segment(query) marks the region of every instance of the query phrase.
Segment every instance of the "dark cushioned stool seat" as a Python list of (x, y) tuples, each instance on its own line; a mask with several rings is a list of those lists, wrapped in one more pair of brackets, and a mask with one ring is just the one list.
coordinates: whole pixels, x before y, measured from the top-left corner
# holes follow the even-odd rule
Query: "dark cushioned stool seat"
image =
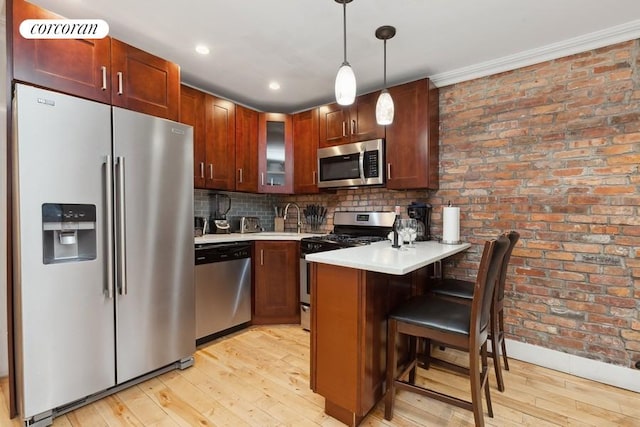
[(422, 327), (447, 331), (469, 336), (470, 314), (469, 306), (470, 305), (428, 295), (415, 297), (404, 303), (397, 309), (389, 314), (389, 317), (410, 324)]

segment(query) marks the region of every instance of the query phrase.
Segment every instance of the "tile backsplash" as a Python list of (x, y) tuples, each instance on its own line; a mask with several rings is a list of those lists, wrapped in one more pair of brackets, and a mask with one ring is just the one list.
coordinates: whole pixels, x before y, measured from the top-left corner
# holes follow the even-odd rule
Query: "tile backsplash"
[(225, 194), (229, 196), (231, 201), (231, 206), (229, 211), (226, 216), (229, 221), (244, 216), (254, 216), (260, 218), (261, 224), (265, 231), (274, 231), (274, 216), (275, 218), (274, 205), (279, 204), (279, 198), (272, 195), (262, 194), (252, 194), (236, 192), (230, 192), (196, 189), (194, 192), (194, 216), (208, 217), (216, 212), (216, 194)]

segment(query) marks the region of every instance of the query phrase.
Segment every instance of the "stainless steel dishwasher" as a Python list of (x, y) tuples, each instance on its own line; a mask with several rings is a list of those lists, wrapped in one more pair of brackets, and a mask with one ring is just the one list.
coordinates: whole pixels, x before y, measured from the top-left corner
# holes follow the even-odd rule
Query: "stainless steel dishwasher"
[(198, 244), (195, 247), (196, 333), (196, 346), (224, 335), (248, 326), (251, 320), (251, 242), (246, 242)]

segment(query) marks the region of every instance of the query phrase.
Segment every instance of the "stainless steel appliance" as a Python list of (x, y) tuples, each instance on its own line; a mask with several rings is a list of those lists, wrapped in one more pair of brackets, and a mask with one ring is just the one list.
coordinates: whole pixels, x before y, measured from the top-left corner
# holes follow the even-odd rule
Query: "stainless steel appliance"
[(385, 184), (384, 167), (384, 139), (371, 140), (317, 149), (319, 174), (318, 187), (322, 188), (341, 187), (355, 187)]
[(378, 241), (386, 240), (389, 233), (392, 229), (396, 216), (395, 212), (334, 212), (334, 229), (332, 234), (310, 237), (301, 239), (300, 280), (300, 294), (301, 324), (303, 329), (310, 330), (311, 303), (310, 296), (310, 277), (308, 263), (305, 258), (307, 254), (363, 245)]
[(251, 233), (260, 232), (264, 230), (261, 226), (261, 220), (257, 217), (240, 217), (240, 233)]
[(229, 196), (225, 194), (215, 194), (215, 210), (210, 221), (211, 230), (209, 231), (213, 234), (225, 234), (230, 233), (230, 225), (227, 220), (226, 215), (229, 211), (231, 207), (231, 200)]
[(419, 202), (412, 202), (407, 209), (407, 213), (409, 217), (417, 220), (418, 225), (416, 241), (426, 241), (431, 240), (431, 219), (432, 205), (427, 203)]
[(230, 243), (198, 244), (195, 247), (195, 284), (196, 306), (196, 344), (199, 345), (212, 340), (218, 337), (248, 326), (251, 320), (251, 242), (234, 242)]
[(49, 425), (55, 416), (121, 388), (148, 375), (192, 364), (195, 346), (192, 164), (193, 160), (192, 127), (118, 108), (24, 85), (16, 84), (14, 100), (14, 136), (11, 148), (13, 170), (14, 282), (14, 349), (18, 412), (28, 425)]

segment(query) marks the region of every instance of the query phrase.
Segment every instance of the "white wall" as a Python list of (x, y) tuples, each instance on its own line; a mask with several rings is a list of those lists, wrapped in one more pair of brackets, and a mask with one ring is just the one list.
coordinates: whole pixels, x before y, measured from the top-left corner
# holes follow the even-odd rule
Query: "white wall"
[(7, 154), (6, 125), (7, 114), (6, 107), (7, 100), (6, 87), (6, 24), (5, 15), (6, 3), (2, 1), (0, 17), (0, 376), (4, 376), (8, 374), (7, 316), (7, 304), (6, 300), (7, 286), (6, 279), (7, 275), (6, 256), (7, 258), (6, 214), (6, 188), (7, 184), (6, 177), (7, 165), (6, 152)]

